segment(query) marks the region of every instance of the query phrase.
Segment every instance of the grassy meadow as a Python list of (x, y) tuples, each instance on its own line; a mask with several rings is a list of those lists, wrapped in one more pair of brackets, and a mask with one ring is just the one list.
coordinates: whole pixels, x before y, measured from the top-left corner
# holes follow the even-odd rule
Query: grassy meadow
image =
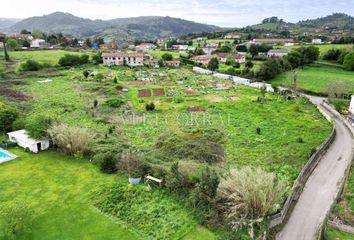
[[(48, 116), (55, 120), (74, 126), (89, 128), (95, 136), (96, 147), (103, 148), (120, 143), (137, 147), (145, 154), (147, 159), (153, 164), (169, 169), (173, 162), (158, 158), (153, 151), (160, 136), (167, 131), (181, 133), (186, 129), (197, 129), (207, 127), (216, 128), (225, 133), (225, 162), (211, 166), (221, 173), (229, 168), (239, 168), (245, 166), (257, 166), (275, 174), (291, 185), (315, 148), (319, 146), (327, 137), (332, 127), (317, 110), (314, 106), (304, 99), (290, 100), (272, 93), (267, 93), (263, 102), (258, 100), (261, 95), (259, 90), (236, 85), (231, 82), (210, 76), (194, 74), (190, 67), (149, 69), (144, 67), (135, 69), (124, 67), (106, 67), (89, 64), (72, 69), (58, 68), (34, 72), (20, 73), (16, 71), (16, 64), (30, 58), (54, 65), (67, 51), (34, 51), (32, 52), (10, 52), (10, 56), (16, 60), (5, 67), (5, 63), (1, 59), (0, 64), (5, 70), (11, 72), (11, 78), (0, 80), (0, 84), (18, 93), (24, 93), (30, 97), (25, 100), (12, 96), (2, 95), (0, 99), (16, 106), (21, 110), (21, 117), (25, 119), (40, 115)], [(2, 183), (0, 187), (0, 208), (5, 208), (13, 204), (27, 205), (35, 212), (33, 221), (34, 231), (22, 239), (107, 239), (228, 239), (221, 230), (212, 230), (201, 227), (197, 214), (185, 206), (185, 201), (165, 192), (161, 189), (148, 196), (143, 186), (132, 190), (128, 185), (126, 177), (121, 174), (109, 175), (100, 173), (97, 167), (85, 160), (68, 157), (53, 151), (43, 152), (37, 155), (26, 153), (17, 149), (12, 149), (20, 158), (0, 166), (0, 179)], [(129, 194), (136, 193), (138, 197), (125, 205), (117, 204), (116, 215), (107, 210), (111, 205), (105, 201), (111, 197), (112, 192), (106, 190), (117, 184), (129, 198)], [(81, 72), (85, 70), (97, 71), (105, 77), (102, 81), (93, 77), (84, 78)], [(166, 94), (144, 97), (138, 97), (139, 90), (157, 90)], [(118, 99), (125, 103), (119, 107), (112, 107), (106, 102), (113, 99)], [(152, 102), (157, 106), (154, 112), (146, 112), (145, 105)], [(235, 239), (248, 239), (246, 232), (233, 233)], [(187, 166), (191, 163), (191, 169), (202, 164), (189, 159), (183, 161)], [(164, 52), (152, 51), (160, 56)], [(39, 81), (48, 79), (52, 81), (44, 83)], [(93, 107), (95, 99), (99, 105)], [(109, 133), (113, 126), (115, 131)], [(163, 216), (158, 215), (161, 209)], [(151, 81), (142, 81), (147, 78)]]
[[(332, 83), (340, 81), (347, 83), (347, 89), (348, 93), (354, 93), (354, 73), (343, 69), (338, 65), (332, 64), (334, 65), (328, 64), (319, 63), (306, 66), (299, 70), (298, 84), (298, 88), (304, 90), (319, 94), (320, 93), (325, 93), (328, 88)], [(271, 82), (276, 85), (289, 86), (293, 85), (292, 84), (288, 72), (277, 75), (273, 81)]]

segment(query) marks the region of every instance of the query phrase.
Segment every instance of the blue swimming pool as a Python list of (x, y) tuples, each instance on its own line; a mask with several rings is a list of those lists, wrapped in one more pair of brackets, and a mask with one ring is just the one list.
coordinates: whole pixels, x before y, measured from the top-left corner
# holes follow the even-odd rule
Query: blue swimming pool
[(5, 159), (12, 158), (12, 156), (7, 153), (2, 151), (1, 149), (0, 151), (0, 159)]

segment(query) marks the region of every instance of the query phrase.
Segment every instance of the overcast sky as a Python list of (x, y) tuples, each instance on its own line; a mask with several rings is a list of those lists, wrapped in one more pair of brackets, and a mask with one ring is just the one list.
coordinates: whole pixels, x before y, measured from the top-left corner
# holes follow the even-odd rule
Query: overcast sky
[(287, 21), (294, 22), (301, 20), (329, 15), (334, 12), (342, 12), (354, 16), (354, 0), (166, 0), (78, 0), (13, 0), (9, 1), (1, 0), (0, 9), (0, 18), (24, 18), (34, 16), (39, 16), (57, 11), (68, 12), (80, 17), (95, 19), (108, 19), (124, 17), (149, 16), (168, 16), (182, 18), (199, 22), (212, 24), (227, 27), (239, 27), (259, 23), (262, 19), (272, 16), (277, 16)]

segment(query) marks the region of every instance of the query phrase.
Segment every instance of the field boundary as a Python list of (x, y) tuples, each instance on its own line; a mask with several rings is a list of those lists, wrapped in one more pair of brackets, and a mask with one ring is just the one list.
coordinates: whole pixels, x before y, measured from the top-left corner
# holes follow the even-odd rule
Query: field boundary
[[(336, 136), (336, 128), (334, 124), (332, 130), (329, 136), (317, 149), (315, 153), (311, 156), (309, 160), (304, 167), (297, 178), (292, 188), (292, 190), (285, 203), (280, 213), (271, 216), (269, 230), (271, 238), (274, 238), (276, 234), (287, 222), (304, 188), (307, 181), (316, 167), (320, 161), (322, 157), (326, 152), (334, 140)], [(330, 120), (328, 115), (323, 113), (323, 111), (319, 110), (324, 116), (328, 120)]]

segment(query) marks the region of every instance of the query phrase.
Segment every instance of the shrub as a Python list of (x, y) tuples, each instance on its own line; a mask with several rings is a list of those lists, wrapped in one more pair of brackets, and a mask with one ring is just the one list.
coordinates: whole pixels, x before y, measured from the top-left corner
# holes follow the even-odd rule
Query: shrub
[(92, 59), (94, 63), (98, 65), (99, 64), (103, 63), (102, 52), (98, 52), (98, 53), (92, 56)]
[(0, 102), (0, 132), (7, 132), (12, 130), (12, 125), (16, 120), (17, 119), (19, 114), (18, 110), (8, 105), (6, 105)]
[(344, 60), (343, 65), (346, 70), (350, 71), (354, 71), (354, 52), (352, 52), (345, 55)]
[(259, 136), (261, 133), (261, 128), (257, 127), (256, 131)]
[(169, 61), (173, 60), (173, 55), (169, 53), (165, 53), (160, 57), (165, 61)]
[(105, 104), (112, 108), (118, 108), (122, 106), (126, 103), (126, 100), (122, 98), (114, 98), (106, 100)]
[(219, 62), (217, 58), (215, 57), (213, 58), (209, 61), (208, 66), (207, 66), (209, 70), (213, 71), (217, 70), (219, 66)]
[(28, 59), (30, 60), (28, 60), (20, 65), (20, 71), (37, 71), (41, 69), (42, 67), (42, 65), (38, 62), (34, 60)]
[(248, 61), (245, 63), (245, 67), (248, 68), (253, 68), (254, 65), (252, 61)]
[(42, 115), (35, 115), (28, 117), (26, 120), (25, 127), (28, 132), (28, 134), (32, 137), (36, 139), (39, 139), (46, 136), (47, 135), (47, 131), (52, 122), (52, 118)]
[(145, 109), (146, 107), (146, 111), (154, 111), (155, 109), (155, 105), (152, 101), (151, 103), (146, 104)]
[(91, 73), (87, 70), (83, 71), (83, 74), (86, 79), (90, 74)]
[(339, 49), (331, 49), (327, 51), (323, 56), (323, 60), (337, 61), (340, 56), (342, 53), (343, 52)]
[(95, 75), (95, 79), (98, 81), (102, 81), (105, 77), (102, 73), (98, 73)]
[(176, 96), (173, 98), (173, 102), (176, 103), (180, 103), (184, 102), (184, 98), (181, 96)]
[(130, 149), (123, 151), (123, 152), (120, 159), (118, 163), (118, 169), (123, 172), (128, 174), (131, 177), (141, 177), (144, 173), (144, 167), (145, 167), (143, 162), (144, 160), (144, 156), (139, 152), (132, 149)]
[(98, 100), (96, 99), (94, 99), (93, 103), (93, 107), (96, 108), (97, 108), (98, 104)]
[(48, 132), (54, 144), (58, 146), (58, 148), (68, 155), (80, 154), (84, 154), (88, 152), (90, 148), (90, 146), (93, 141), (93, 136), (86, 128), (74, 127), (59, 123), (55, 123), (49, 128)]
[(107, 153), (99, 153), (95, 155), (93, 160), (95, 164), (99, 165), (101, 171), (105, 173), (111, 174), (117, 172), (117, 161), (116, 157), (113, 153), (109, 152), (110, 153), (106, 152)]
[(275, 174), (266, 172), (258, 168), (245, 167), (245, 168), (238, 170), (232, 170), (229, 175), (220, 182), (218, 189), (218, 197), (220, 201), (225, 221), (232, 229), (238, 229), (243, 226), (251, 225), (261, 221), (265, 217), (276, 212), (280, 208), (287, 190), (286, 184), (282, 181), (278, 181)]
[(215, 171), (211, 171), (209, 167), (206, 167), (204, 171), (203, 171), (199, 182), (197, 183), (195, 188), (191, 194), (191, 199), (193, 206), (206, 213), (210, 211), (215, 202), (215, 198), (217, 194), (217, 192), (218, 186), (220, 181), (218, 176)]
[(297, 140), (298, 143), (303, 143), (304, 141), (302, 137), (299, 137)]
[(180, 167), (180, 162), (176, 162), (171, 165), (170, 171), (166, 178), (166, 187), (172, 192), (178, 193), (182, 195), (188, 196), (190, 192), (194, 187), (196, 183), (189, 177), (187, 173), (182, 171)]
[(168, 131), (165, 132), (160, 135), (155, 145), (157, 152), (158, 157), (165, 159), (185, 159), (196, 160), (196, 161), (209, 163), (209, 164), (222, 161), (224, 158), (224, 143), (225, 133), (218, 129), (212, 128), (208, 128), (204, 129), (200, 128), (192, 131), (190, 130), (186, 130), (183, 132), (178, 134), (174, 132)]
[(113, 78), (113, 83), (117, 84), (118, 80), (116, 76)]
[(81, 55), (82, 56), (70, 54), (65, 54), (64, 56), (59, 59), (59, 65), (62, 66), (77, 66), (85, 64), (87, 64), (89, 60), (89, 56), (85, 54)]

